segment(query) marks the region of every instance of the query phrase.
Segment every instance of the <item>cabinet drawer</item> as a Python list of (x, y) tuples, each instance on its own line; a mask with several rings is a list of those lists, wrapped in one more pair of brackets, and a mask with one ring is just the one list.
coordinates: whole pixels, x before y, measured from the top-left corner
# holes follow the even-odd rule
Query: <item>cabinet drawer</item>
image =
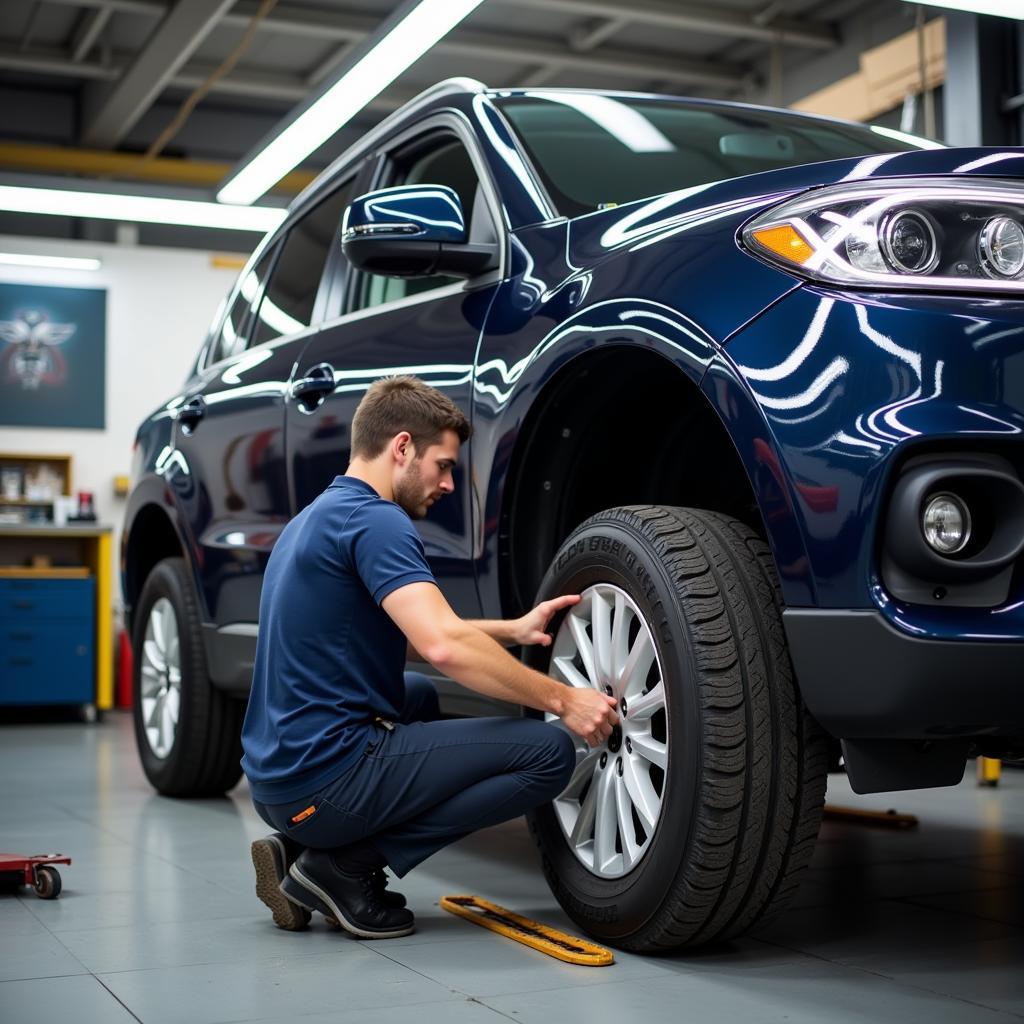
[(0, 622), (0, 704), (88, 703), (94, 701), (94, 653), (91, 623), (85, 620), (54, 623), (24, 623), (8, 621)]
[(0, 621), (15, 619), (43, 619), (92, 618), (95, 588), (95, 580), (91, 578), (38, 580), (14, 578), (10, 579), (0, 579)]

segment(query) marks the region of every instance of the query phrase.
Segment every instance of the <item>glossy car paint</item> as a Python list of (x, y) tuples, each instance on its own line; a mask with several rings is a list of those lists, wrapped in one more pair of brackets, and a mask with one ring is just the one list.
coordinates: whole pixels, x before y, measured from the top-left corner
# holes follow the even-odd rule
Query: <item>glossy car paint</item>
[[(462, 614), (502, 615), (501, 523), (524, 421), (560, 370), (583, 367), (590, 352), (612, 346), (645, 350), (701, 391), (728, 431), (755, 491), (789, 608), (877, 609), (902, 634), (948, 640), (1024, 638), (1024, 579), (1019, 571), (1010, 601), (989, 609), (904, 606), (886, 593), (878, 571), (878, 531), (893, 467), (919, 446), (950, 442), (960, 449), (1005, 450), (1021, 471), (1021, 433), (1024, 428), (1024, 301), (1016, 297), (843, 290), (811, 285), (750, 255), (737, 239), (745, 222), (786, 196), (831, 182), (930, 175), (1024, 177), (1024, 150), (931, 150), (824, 162), (727, 180), (567, 220), (558, 218), (488, 92), (466, 90), (416, 104), (353, 156), (342, 157), (294, 206), (299, 211), (334, 180), (419, 121), (444, 113), (471, 143), (504, 220), (505, 267), (497, 279), (415, 297), (393, 305), (345, 315), (332, 292), (336, 315), (311, 331), (197, 373), (171, 407), (205, 388), (209, 413), (190, 437), (177, 424), (169, 441), (166, 408), (140, 427), (139, 483), (129, 502), (125, 536), (145, 504), (161, 506), (190, 551), (205, 616), (214, 627), (253, 622), (263, 565), (280, 526), (346, 466), (351, 413), (369, 382), (388, 373), (413, 372), (445, 391), (471, 415), (475, 433), (456, 475), (457, 495), (433, 509), (420, 528), (438, 579)], [(321, 362), (333, 368), (337, 387), (316, 409), (299, 408), (289, 385)]]

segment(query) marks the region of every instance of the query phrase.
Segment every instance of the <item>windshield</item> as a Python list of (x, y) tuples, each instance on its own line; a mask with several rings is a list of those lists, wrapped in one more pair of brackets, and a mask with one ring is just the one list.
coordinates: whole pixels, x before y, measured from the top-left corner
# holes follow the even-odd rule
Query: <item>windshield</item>
[(753, 173), (826, 160), (930, 148), (936, 144), (881, 133), (889, 130), (744, 107), (569, 92), (534, 93), (496, 98), (496, 102), (515, 129), (561, 214), (570, 217), (658, 194)]

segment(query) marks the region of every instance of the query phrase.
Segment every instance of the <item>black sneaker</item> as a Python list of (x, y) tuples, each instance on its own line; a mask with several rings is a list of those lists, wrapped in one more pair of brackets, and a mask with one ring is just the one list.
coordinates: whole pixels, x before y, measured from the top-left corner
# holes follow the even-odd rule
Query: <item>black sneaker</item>
[(414, 930), (414, 915), (407, 909), (386, 906), (379, 897), (373, 874), (383, 867), (382, 858), (368, 846), (351, 847), (340, 855), (318, 850), (305, 849), (290, 868), (287, 876), (281, 884), (281, 892), (291, 901), (334, 920), (350, 933), (361, 938), (391, 938), (411, 934)]
[(280, 884), (287, 875), (289, 859), (284, 837), (279, 833), (272, 834), (251, 844), (251, 854), (256, 876), (256, 895), (272, 911), (274, 923), (280, 928), (293, 931), (303, 930), (308, 927), (312, 916), (308, 909), (289, 900), (282, 892)]

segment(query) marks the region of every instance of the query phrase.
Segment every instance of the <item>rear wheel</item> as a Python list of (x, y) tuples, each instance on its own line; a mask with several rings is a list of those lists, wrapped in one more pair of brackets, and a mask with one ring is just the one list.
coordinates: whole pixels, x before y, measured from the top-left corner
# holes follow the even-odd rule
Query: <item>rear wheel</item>
[(595, 751), (578, 745), (577, 770), (563, 795), (530, 817), (549, 883), (566, 912), (593, 936), (630, 950), (650, 951), (697, 946), (733, 938), (778, 912), (795, 889), (813, 850), (824, 799), (826, 746), (822, 732), (802, 707), (785, 644), (774, 565), (766, 544), (744, 524), (713, 512), (655, 506), (614, 508), (589, 519), (563, 544), (541, 586), (540, 598), (579, 592), (584, 599), (556, 621), (553, 646), (528, 650), (531, 663), (569, 685), (594, 687), (618, 698), (622, 725)]
[(157, 564), (145, 582), (137, 609), (133, 642), (133, 712), (137, 744), (146, 777), (160, 793), (170, 796), (220, 795), (235, 786), (240, 776), (242, 702), (216, 689), (209, 680), (202, 641), (201, 621), (184, 560), (170, 557)]

